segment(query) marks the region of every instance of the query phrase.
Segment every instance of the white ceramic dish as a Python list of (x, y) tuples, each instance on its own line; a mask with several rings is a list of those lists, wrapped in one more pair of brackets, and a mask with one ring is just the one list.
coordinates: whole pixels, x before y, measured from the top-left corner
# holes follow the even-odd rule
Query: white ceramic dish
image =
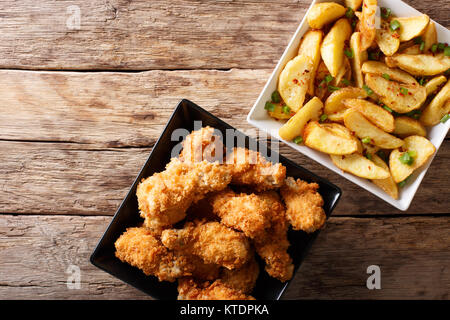
[[(313, 0), (311, 6), (303, 19), (263, 90), (247, 117), (247, 121), (252, 125), (266, 132), (275, 138), (284, 142), (296, 150), (372, 193), (400, 210), (406, 211), (409, 207), (421, 182), (425, 175), (434, 157), (431, 158), (428, 163), (415, 172), (413, 176), (405, 186), (400, 191), (398, 201), (392, 198), (374, 184), (369, 181), (344, 172), (335, 166), (328, 155), (314, 150), (302, 145), (298, 145), (290, 141), (286, 141), (280, 138), (278, 134), (278, 129), (282, 126), (282, 122), (277, 121), (270, 117), (264, 108), (266, 101), (270, 100), (272, 92), (276, 90), (279, 75), (288, 61), (295, 57), (302, 37), (309, 28), (306, 18), (309, 11), (314, 4), (324, 2), (329, 2), (332, 0)], [(379, 7), (387, 7), (392, 9), (393, 14), (401, 17), (422, 15), (422, 13), (416, 10), (402, 1), (398, 0), (378, 0)], [(447, 134), (450, 127), (450, 120), (443, 124), (439, 124), (428, 129), (428, 133), (427, 137), (437, 149), (436, 154)], [(438, 37), (438, 41), (443, 42), (450, 43), (450, 31), (435, 21)], [(333, 1), (342, 4), (344, 1)]]

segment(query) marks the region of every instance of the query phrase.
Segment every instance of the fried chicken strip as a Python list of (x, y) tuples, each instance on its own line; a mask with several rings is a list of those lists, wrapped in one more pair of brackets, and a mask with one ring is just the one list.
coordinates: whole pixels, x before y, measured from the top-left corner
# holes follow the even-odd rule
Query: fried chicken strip
[(288, 225), (285, 215), (285, 210), (283, 205), (280, 201), (278, 194), (275, 192), (271, 191), (260, 194), (260, 196), (265, 198), (272, 208), (271, 213), (271, 226), (265, 236), (260, 238), (254, 239), (254, 243), (257, 253), (266, 262), (265, 271), (271, 276), (283, 282), (284, 282), (292, 278), (294, 267), (291, 257), (287, 251), (290, 245), (290, 243), (287, 237)]
[(279, 187), (283, 184), (286, 174), (286, 169), (281, 163), (274, 164), (265, 159), (259, 152), (254, 151), (243, 148), (234, 148), (231, 153), (227, 155), (226, 163), (231, 166), (232, 177), (232, 183), (238, 185), (249, 185), (254, 187), (258, 191), (262, 191), (274, 189)]
[(255, 285), (259, 275), (259, 266), (254, 256), (253, 255), (249, 262), (247, 262), (242, 268), (230, 270), (223, 268), (219, 278), (223, 284), (230, 288), (238, 290), (246, 294), (250, 294), (252, 291)]
[(183, 278), (178, 280), (178, 300), (255, 300), (254, 298), (245, 294), (238, 290), (229, 287), (224, 284), (221, 280), (217, 280), (212, 283), (206, 282), (202, 283), (198, 283), (191, 278)]
[(316, 190), (320, 187), (315, 183), (308, 183), (299, 179), (295, 180), (291, 177), (288, 177), (285, 181), (285, 185), (279, 189), (287, 208), (286, 215), (289, 222), (292, 226), (294, 230), (302, 230), (308, 233), (312, 233), (321, 228), (325, 224), (326, 216), (322, 207), (324, 203), (322, 197)]
[(162, 245), (162, 243), (154, 236), (150, 230), (141, 227), (128, 228), (116, 241), (115, 246), (116, 249), (115, 254), (120, 260), (140, 269), (147, 275), (152, 275), (158, 277), (159, 281), (168, 281), (172, 282), (177, 278), (184, 276), (188, 276), (192, 274), (188, 261), (185, 256), (175, 254)]
[(194, 163), (186, 163), (182, 162), (178, 159), (174, 158), (166, 167), (165, 171), (157, 173), (141, 182), (138, 186), (136, 191), (140, 213), (145, 220), (145, 226), (153, 230), (154, 232), (159, 233), (164, 229), (184, 219), (186, 215), (186, 211), (191, 204), (203, 198), (208, 192), (222, 190), (231, 182), (231, 175), (228, 169), (224, 166), (217, 163), (212, 163), (205, 161)]
[(223, 160), (224, 150), (224, 146), (220, 137), (214, 128), (207, 126), (195, 131), (192, 131), (185, 139), (182, 144), (183, 148), (179, 156), (180, 160), (184, 162), (189, 162), (191, 163), (204, 161), (205, 160), (210, 162), (221, 161)]
[(164, 245), (171, 250), (180, 251), (198, 256), (206, 263), (210, 263), (220, 265), (230, 269), (242, 267), (251, 257), (251, 249), (249, 241), (243, 234), (225, 226), (218, 222), (195, 221), (186, 223), (183, 229), (169, 229), (162, 231), (161, 240)]
[(270, 226), (271, 207), (264, 198), (254, 194), (247, 194), (243, 193), (239, 194), (234, 193), (231, 189), (226, 189), (222, 191), (214, 194), (210, 198), (214, 213), (221, 219), (221, 222), (227, 226), (243, 232), (247, 237), (252, 238), (262, 237), (266, 231)]

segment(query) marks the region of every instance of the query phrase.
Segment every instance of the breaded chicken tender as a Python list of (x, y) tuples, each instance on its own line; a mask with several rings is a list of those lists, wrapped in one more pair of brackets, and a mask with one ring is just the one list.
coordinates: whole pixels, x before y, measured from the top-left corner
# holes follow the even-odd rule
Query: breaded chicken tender
[(285, 186), (281, 187), (280, 192), (287, 207), (286, 216), (289, 222), (292, 226), (294, 230), (302, 230), (308, 233), (312, 233), (324, 226), (326, 219), (326, 215), (322, 207), (324, 203), (323, 199), (317, 191), (319, 187), (317, 183), (308, 183), (299, 179), (295, 181), (292, 177), (288, 177), (285, 182)]
[(195, 221), (186, 223), (183, 229), (169, 229), (162, 231), (161, 240), (164, 245), (171, 250), (180, 251), (198, 256), (206, 263), (216, 264), (231, 269), (242, 267), (251, 258), (251, 249), (249, 241), (243, 234), (225, 226), (218, 222)]
[(265, 270), (270, 276), (284, 282), (292, 278), (294, 267), (292, 259), (287, 251), (290, 245), (287, 235), (289, 225), (286, 219), (284, 206), (280, 201), (278, 193), (271, 191), (260, 194), (263, 197), (271, 204), (271, 226), (265, 236), (254, 240), (255, 247), (258, 254), (266, 263)]
[(128, 228), (116, 241), (115, 246), (116, 250), (115, 254), (122, 262), (126, 262), (142, 270), (147, 275), (152, 275), (158, 277), (159, 281), (168, 281), (172, 282), (179, 277), (191, 275), (191, 268), (185, 256), (175, 254), (167, 249), (154, 235), (150, 230), (141, 227)]
[(223, 268), (219, 278), (225, 286), (236, 289), (246, 294), (250, 294), (252, 291), (255, 285), (259, 275), (259, 266), (254, 256), (252, 256), (251, 260), (242, 267), (238, 269), (229, 270), (225, 268)]
[(231, 189), (226, 189), (222, 191), (214, 194), (210, 198), (214, 213), (220, 218), (222, 223), (229, 227), (243, 232), (247, 237), (251, 238), (262, 237), (266, 231), (266, 229), (270, 227), (270, 210), (272, 209), (265, 199), (255, 194), (247, 194), (243, 193), (239, 194), (234, 193)]
[(224, 146), (218, 132), (215, 132), (214, 128), (208, 126), (192, 132), (186, 137), (182, 144), (183, 149), (180, 153), (179, 157), (181, 161), (193, 163), (194, 162), (200, 162), (205, 160), (210, 162), (221, 161), (223, 160), (224, 150)]
[(254, 298), (245, 294), (238, 290), (229, 287), (224, 284), (221, 280), (217, 280), (212, 283), (208, 282), (198, 283), (191, 278), (183, 278), (178, 280), (178, 300), (255, 300)]
[(254, 151), (243, 148), (234, 148), (231, 153), (227, 155), (226, 163), (231, 166), (232, 177), (232, 183), (238, 185), (248, 185), (254, 187), (258, 191), (262, 191), (274, 189), (280, 187), (283, 183), (286, 176), (286, 169), (281, 163), (274, 164), (265, 159), (259, 152)]
[(165, 171), (157, 173), (141, 182), (138, 186), (136, 191), (140, 213), (145, 220), (145, 226), (153, 230), (154, 232), (159, 233), (165, 228), (169, 227), (185, 218), (187, 210), (191, 204), (201, 199), (209, 192), (221, 190), (225, 188), (231, 181), (231, 175), (228, 169), (224, 166), (217, 163), (212, 163), (205, 161), (194, 163), (186, 163), (182, 162), (178, 159), (174, 158), (166, 167)]

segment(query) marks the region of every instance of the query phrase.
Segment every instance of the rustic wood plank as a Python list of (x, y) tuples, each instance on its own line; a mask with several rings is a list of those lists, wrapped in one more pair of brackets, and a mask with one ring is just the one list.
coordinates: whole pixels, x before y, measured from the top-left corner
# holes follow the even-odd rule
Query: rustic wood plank
[[(118, 207), (148, 156), (151, 148), (119, 148), (97, 149), (88, 145), (68, 143), (38, 143), (10, 142), (2, 141), (0, 145), (2, 166), (0, 166), (0, 213), (94, 215), (112, 215)], [(446, 141), (431, 166), (410, 208), (406, 213), (395, 209), (373, 195), (286, 146), (281, 148), (282, 154), (317, 174), (328, 179), (343, 189), (343, 197), (333, 213), (335, 215), (344, 215), (437, 214), (448, 213), (448, 198), (443, 181), (450, 180), (450, 171), (445, 169), (450, 159), (450, 143)]]
[[(273, 68), (310, 5), (310, 0), (240, 0), (236, 1), (174, 0), (169, 2), (162, 0), (134, 0), (58, 1), (44, 0), (39, 2), (39, 6), (32, 0), (5, 0), (0, 2), (0, 41), (0, 68), (87, 70), (118, 70), (185, 69)], [(409, 4), (446, 27), (450, 25), (450, 12), (446, 0), (405, 0)], [(80, 27), (75, 29), (72, 18), (75, 12), (70, 6), (80, 9)]]
[[(332, 218), (317, 240), (285, 295), (284, 299), (410, 299), (448, 299), (448, 288), (450, 284), (450, 272), (448, 268), (450, 257), (448, 252), (450, 217), (431, 218), (421, 217), (407, 217), (366, 219), (354, 218)], [(0, 299), (149, 299), (145, 295), (89, 264), (89, 257), (101, 235), (110, 221), (110, 217), (28, 216), (0, 215)], [(382, 290), (367, 290), (366, 285), (366, 268), (370, 265), (380, 265)], [(68, 275), (66, 271), (69, 265), (77, 265), (81, 271), (81, 290), (69, 290), (66, 285)]]
[(2, 117), (0, 124), (0, 139), (17, 140), (58, 141), (84, 143), (106, 147), (139, 146), (152, 146), (159, 136), (171, 113), (181, 99), (186, 98), (192, 100), (221, 118), (240, 129), (250, 128), (245, 119), (270, 73), (266, 70), (233, 70), (227, 71), (157, 71), (134, 73), (101, 72), (97, 73), (59, 72), (0, 71), (0, 113)]

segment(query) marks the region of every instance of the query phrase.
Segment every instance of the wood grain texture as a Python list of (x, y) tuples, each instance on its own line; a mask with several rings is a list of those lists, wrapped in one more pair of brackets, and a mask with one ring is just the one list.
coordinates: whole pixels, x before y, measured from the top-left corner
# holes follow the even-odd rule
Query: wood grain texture
[[(273, 68), (284, 50), (310, 4), (310, 0), (240, 0), (234, 1), (192, 0), (136, 0), (132, 1), (126, 0), (61, 1), (41, 0), (37, 6), (34, 0), (2, 0), (0, 4), (0, 41), (0, 68), (87, 70), (140, 70), (163, 69), (186, 69)], [(409, 4), (446, 27), (450, 26), (450, 10), (445, 0), (405, 0)], [(80, 14), (80, 29), (69, 28), (73, 13), (71, 6), (79, 7)]]
[[(448, 299), (448, 289), (450, 285), (450, 276), (448, 252), (450, 217), (433, 218), (411, 217), (365, 219), (355, 218), (332, 218), (320, 235), (286, 293), (284, 299), (390, 299), (403, 298)], [(148, 299), (149, 297), (91, 265), (88, 258), (110, 220), (108, 217), (28, 216), (1, 215), (0, 220), (0, 299)], [(366, 289), (367, 269), (368, 265), (380, 265), (382, 290), (370, 290)], [(78, 266), (81, 272), (81, 290), (68, 290), (66, 283), (69, 275), (65, 273), (70, 264)]]

